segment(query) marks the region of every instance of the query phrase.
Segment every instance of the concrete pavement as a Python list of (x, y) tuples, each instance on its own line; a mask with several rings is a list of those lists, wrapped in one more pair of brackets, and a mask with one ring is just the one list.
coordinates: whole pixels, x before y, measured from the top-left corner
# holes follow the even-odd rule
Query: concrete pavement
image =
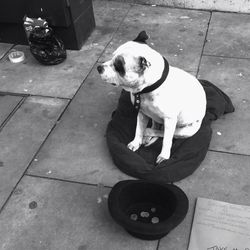
[[(239, 204), (250, 205), (250, 138), (249, 131), (250, 87), (249, 82), (250, 52), (250, 16), (246, 14), (227, 13), (162, 7), (156, 7), (108, 1), (94, 1), (94, 9), (97, 26), (80, 51), (68, 51), (68, 57), (66, 61), (56, 66), (45, 67), (36, 62), (30, 53), (28, 47), (9, 44), (0, 44), (0, 209), (0, 249), (15, 250), (74, 250), (100, 250), (104, 249), (115, 250), (131, 249), (154, 250), (183, 250), (187, 248), (196, 197), (211, 198)], [(112, 186), (120, 180), (132, 178), (120, 172), (112, 162), (105, 142), (105, 131), (112, 112), (116, 107), (120, 90), (102, 83), (96, 69), (96, 63), (109, 57), (114, 49), (124, 42), (135, 38), (139, 31), (146, 29), (150, 36), (149, 44), (163, 54), (171, 64), (180, 67), (201, 78), (213, 82), (231, 97), (236, 110), (213, 123), (213, 135), (208, 154), (194, 174), (176, 184), (184, 190), (190, 200), (190, 209), (184, 221), (168, 235), (159, 241), (143, 241), (132, 237), (128, 234), (111, 219), (107, 209), (107, 196)], [(25, 52), (26, 60), (22, 63), (12, 65), (6, 56), (11, 49), (19, 49)]]

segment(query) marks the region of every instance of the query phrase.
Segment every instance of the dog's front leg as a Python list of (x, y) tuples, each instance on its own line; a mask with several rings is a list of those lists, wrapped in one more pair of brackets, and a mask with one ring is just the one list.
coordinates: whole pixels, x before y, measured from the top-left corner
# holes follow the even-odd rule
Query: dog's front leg
[(162, 150), (158, 157), (157, 158), (156, 163), (158, 164), (165, 160), (169, 159), (172, 145), (172, 142), (176, 126), (177, 120), (176, 118), (172, 118), (166, 117), (168, 118), (164, 118), (164, 134), (163, 141)]
[(134, 139), (127, 145), (130, 150), (135, 151), (139, 148), (142, 143), (143, 139), (144, 131), (146, 129), (149, 119), (150, 118), (146, 116), (141, 112), (139, 112), (137, 116), (137, 121), (135, 135)]

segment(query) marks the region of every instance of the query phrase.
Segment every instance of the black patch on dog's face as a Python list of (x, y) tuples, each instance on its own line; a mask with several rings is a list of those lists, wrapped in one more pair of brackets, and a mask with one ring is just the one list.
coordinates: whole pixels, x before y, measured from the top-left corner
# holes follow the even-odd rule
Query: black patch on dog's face
[(125, 74), (125, 66), (124, 68), (125, 63), (124, 58), (121, 56), (117, 56), (115, 59), (114, 63), (113, 63), (115, 71), (119, 73), (119, 75), (123, 77)]
[(139, 57), (138, 60), (138, 64), (139, 68), (138, 72), (139, 74), (143, 74), (144, 70), (149, 66), (149, 64), (145, 58), (143, 57)]

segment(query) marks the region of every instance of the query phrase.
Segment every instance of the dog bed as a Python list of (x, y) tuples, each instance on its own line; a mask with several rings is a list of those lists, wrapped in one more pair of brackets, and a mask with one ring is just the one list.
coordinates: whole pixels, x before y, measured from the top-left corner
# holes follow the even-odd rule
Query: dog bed
[(156, 166), (155, 161), (161, 150), (162, 146), (162, 138), (160, 138), (154, 143), (146, 148), (142, 146), (135, 152), (128, 149), (127, 144), (133, 140), (136, 126), (136, 121), (137, 113), (130, 100), (130, 94), (123, 90), (120, 96), (117, 109), (112, 113), (112, 118), (107, 127), (106, 134), (107, 144), (114, 163), (120, 170), (128, 175), (141, 179), (165, 183), (170, 183), (178, 181), (192, 174), (199, 166), (205, 157), (208, 150), (212, 135), (211, 122), (217, 119), (221, 116), (228, 113), (234, 112), (234, 107), (229, 97), (220, 89), (208, 81), (204, 80), (199, 80), (206, 92), (207, 102), (207, 106), (206, 113), (199, 131), (192, 137), (185, 139), (173, 139), (173, 144), (171, 150), (171, 158), (162, 162)]

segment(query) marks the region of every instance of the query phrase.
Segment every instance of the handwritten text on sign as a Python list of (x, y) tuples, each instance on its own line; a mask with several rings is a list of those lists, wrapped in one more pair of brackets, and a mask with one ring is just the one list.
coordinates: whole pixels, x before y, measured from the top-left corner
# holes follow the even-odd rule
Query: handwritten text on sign
[(250, 248), (241, 249), (237, 248), (232, 248), (217, 246), (213, 246), (206, 249), (209, 250), (250, 250)]

